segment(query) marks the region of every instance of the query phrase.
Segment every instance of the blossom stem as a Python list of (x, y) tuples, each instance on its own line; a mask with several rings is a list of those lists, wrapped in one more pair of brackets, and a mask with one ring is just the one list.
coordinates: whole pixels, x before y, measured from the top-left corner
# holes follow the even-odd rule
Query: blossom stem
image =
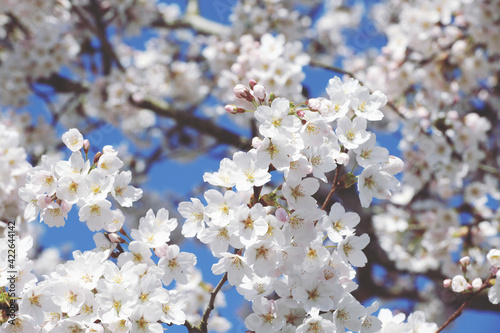
[(199, 328), (201, 332), (206, 333), (207, 331), (208, 319), (212, 310), (214, 309), (215, 299), (218, 293), (221, 289), (222, 287), (228, 279), (228, 275), (226, 271), (222, 277), (215, 289), (212, 290), (209, 302), (203, 314)]
[(490, 286), (489, 282), (491, 281), (489, 280), (495, 276), (492, 272), (490, 275), (478, 290), (469, 296), (455, 312), (448, 319), (435, 333), (439, 333), (462, 314), (463, 310), (469, 301), (484, 290)]
[(337, 165), (336, 171), (332, 187), (325, 200), (321, 208), (323, 211), (326, 208), (333, 195), (338, 188), (338, 181), (340, 174), (341, 166), (339, 165)]

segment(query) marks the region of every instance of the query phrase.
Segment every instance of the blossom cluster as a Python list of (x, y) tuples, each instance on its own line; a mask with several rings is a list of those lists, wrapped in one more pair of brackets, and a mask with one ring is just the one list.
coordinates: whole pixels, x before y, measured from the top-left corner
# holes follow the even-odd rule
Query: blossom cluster
[[(112, 232), (120, 230), (124, 222), (124, 216), (120, 209), (111, 209), (112, 203), (107, 199), (110, 194), (121, 207), (129, 207), (142, 196), (142, 190), (129, 185), (131, 181), (131, 171), (118, 171), (124, 164), (117, 156), (117, 152), (110, 146), (106, 146), (95, 156), (92, 166), (88, 160), (89, 142), (84, 140), (82, 134), (76, 129), (71, 129), (63, 135), (63, 142), (72, 152), (69, 160), (50, 163), (47, 158), (42, 158), (42, 165), (32, 168), (27, 175), (26, 186), (19, 189), (19, 196), (28, 203), (25, 210), (24, 217), (28, 222), (34, 220), (40, 214), (41, 220), (49, 226), (59, 227), (64, 226), (67, 215), (74, 204), (80, 207), (79, 212), (80, 221), (85, 222), (91, 231), (98, 231), (102, 229)], [(85, 159), (81, 152), (82, 148), (85, 153)]]
[[(444, 287), (449, 288), (450, 286), (455, 293), (471, 293), (469, 292), (479, 293), (484, 289), (489, 288), (488, 293), (488, 298), (491, 303), (496, 304), (500, 304), (500, 286), (496, 281), (500, 276), (499, 270), (500, 266), (500, 250), (496, 249), (491, 249), (486, 256), (489, 265), (486, 265), (486, 262), (479, 262), (474, 265), (471, 264), (471, 258), (468, 256), (462, 257), (459, 262), (462, 273), (456, 275), (451, 279), (445, 279), (443, 282)], [(489, 273), (484, 282), (481, 277), (476, 277), (472, 279), (470, 276), (477, 276), (481, 274), (485, 275), (485, 273)]]
[(20, 133), (6, 123), (0, 122), (0, 175), (0, 203), (0, 220), (5, 221), (11, 221), (15, 220), (19, 212), (23, 207), (22, 203), (17, 198), (17, 192), (21, 186), (25, 183), (26, 174), (30, 166), (26, 159), (27, 155), (25, 149), (21, 145)]
[[(106, 233), (97, 233), (94, 237), (96, 249), (84, 252), (75, 251), (71, 260), (57, 266), (55, 270), (41, 280), (32, 273), (34, 262), (28, 258), (28, 252), (34, 244), (30, 235), (20, 236), (16, 243), (16, 254), (15, 267), (7, 268), (9, 261), (3, 260), (0, 269), (0, 287), (3, 293), (11, 288), (8, 271), (16, 271), (15, 289), (20, 298), (16, 301), (19, 307), (13, 324), (1, 318), (3, 332), (65, 332), (69, 330), (128, 332), (163, 332), (162, 323), (170, 325), (183, 325), (187, 319), (195, 325), (201, 321), (201, 312), (208, 304), (206, 289), (201, 281), (201, 276), (195, 268), (196, 258), (194, 254), (180, 251), (179, 245), (169, 244), (171, 232), (177, 228), (177, 220), (170, 217), (167, 210), (161, 209), (154, 213), (151, 209), (139, 222), (138, 228), (130, 230), (130, 237), (123, 228), (124, 216), (119, 209), (110, 210), (111, 202), (106, 199), (110, 194), (120, 206), (129, 206), (140, 198), (142, 191), (130, 186), (130, 172), (119, 171), (122, 163), (112, 146), (107, 146), (95, 156), (93, 164), (88, 160), (89, 144), (77, 129), (71, 129), (63, 135), (62, 140), (72, 153), (68, 161), (63, 160), (50, 164), (46, 155), (42, 159), (42, 166), (31, 168), (26, 179), (26, 186), (19, 189), (20, 196), (28, 202), (24, 213), (26, 221), (33, 221), (40, 211), (40, 218), (50, 227), (63, 226), (69, 210), (74, 203), (80, 207), (79, 217), (93, 231), (104, 229)], [(211, 330), (226, 331), (230, 325), (227, 320), (219, 316), (212, 316), (208, 323)], [(0, 257), (6, 260), (9, 242), (0, 242)], [(214, 302), (216, 307), (225, 305), (224, 299), (221, 293)], [(177, 282), (175, 288), (167, 289), (173, 281)], [(131, 242), (125, 241), (120, 234), (125, 235)], [(1, 235), (6, 239), (8, 229)]]
[[(328, 98), (311, 99), (302, 105), (296, 105), (285, 98), (269, 96), (265, 87), (252, 80), (249, 88), (238, 84), (234, 89), (235, 96), (255, 105), (255, 112), (232, 105), (225, 106), (227, 111), (234, 114), (252, 112), (259, 124), (259, 131), (263, 138), (254, 137), (252, 149), (247, 152), (236, 152), (231, 159), (223, 159), (217, 172), (204, 174), (204, 180), (212, 185), (224, 188), (222, 192), (212, 188), (205, 192), (206, 207), (197, 197), (179, 205), (179, 211), (186, 219), (181, 231), (185, 237), (195, 237), (209, 246), (214, 256), (221, 259), (211, 269), (216, 274), (226, 273), (229, 283), (237, 287), (238, 292), (252, 302), (253, 313), (244, 320), (247, 327), (256, 332), (307, 332), (313, 326), (326, 332), (345, 329), (364, 332), (378, 332), (382, 327), (381, 321), (372, 315), (379, 305), (364, 308), (350, 293), (358, 287), (353, 280), (356, 275), (355, 267), (363, 267), (368, 260), (362, 251), (370, 241), (367, 234), (356, 236), (355, 231), (360, 219), (358, 214), (348, 211), (338, 202), (333, 205), (328, 215), (314, 197), (322, 182), (327, 183), (330, 172), (336, 170), (337, 174), (353, 160), (352, 171), (359, 165), (364, 169), (357, 177), (351, 172), (346, 173), (351, 182), (334, 180), (334, 186), (348, 187), (357, 181), (361, 205), (368, 208), (373, 198), (388, 199), (391, 191), (397, 189), (399, 183), (394, 175), (403, 169), (402, 161), (376, 145), (375, 135), (367, 130), (368, 121), (379, 121), (384, 117), (380, 109), (387, 101), (381, 92), (371, 93), (354, 80), (344, 82), (334, 77), (327, 86)], [(273, 186), (271, 172), (283, 173), (284, 183)], [(273, 293), (277, 293), (278, 299), (266, 298)]]
[[(455, 262), (457, 257), (469, 256), (473, 262), (484, 263), (487, 252), (498, 247), (498, 223), (500, 214), (497, 170), (500, 159), (487, 151), (495, 151), (498, 144), (498, 109), (494, 105), (497, 101), (493, 87), (498, 80), (498, 62), (494, 61), (499, 52), (495, 41), (499, 27), (494, 3), (487, 1), (444, 1), (430, 2), (390, 1), (386, 4), (373, 6), (373, 16), (378, 28), (388, 37), (388, 42), (376, 56), (362, 55), (345, 60), (344, 65), (368, 86), (382, 89), (394, 103), (393, 108), (399, 115), (392, 114), (392, 124), (402, 123), (402, 138), (399, 144), (405, 163), (400, 193), (395, 194), (383, 212), (373, 217), (375, 230), (381, 246), (398, 269), (424, 274), (430, 270), (440, 270), (444, 276), (462, 276)], [(487, 273), (473, 265), (468, 267), (469, 275), (486, 278)], [(399, 12), (395, 21), (391, 19), (391, 11)]]

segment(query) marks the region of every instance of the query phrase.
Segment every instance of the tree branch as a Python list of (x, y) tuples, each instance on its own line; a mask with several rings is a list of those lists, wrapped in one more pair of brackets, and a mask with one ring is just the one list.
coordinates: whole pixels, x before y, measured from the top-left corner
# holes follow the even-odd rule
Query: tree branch
[(435, 333), (439, 333), (462, 314), (463, 310), (470, 300), (480, 293), (485, 289), (489, 287), (489, 280), (495, 276), (492, 272), (490, 275), (478, 290), (469, 296), (456, 311), (456, 312), (451, 315), (448, 319)]
[(228, 279), (227, 276), (227, 271), (222, 277), (218, 284), (214, 290), (212, 290), (210, 300), (204, 313), (201, 320), (200, 326), (201, 332), (206, 333), (207, 331), (208, 319), (212, 310), (214, 309), (215, 299), (222, 287)]
[(144, 100), (136, 101), (131, 96), (129, 100), (131, 104), (139, 108), (148, 109), (163, 117), (168, 117), (174, 119), (180, 126), (184, 126), (192, 128), (203, 134), (211, 136), (222, 143), (236, 147), (242, 150), (247, 150), (251, 148), (251, 144), (246, 138), (219, 126), (207, 119), (203, 119), (186, 112), (172, 110), (169, 106), (160, 101)]

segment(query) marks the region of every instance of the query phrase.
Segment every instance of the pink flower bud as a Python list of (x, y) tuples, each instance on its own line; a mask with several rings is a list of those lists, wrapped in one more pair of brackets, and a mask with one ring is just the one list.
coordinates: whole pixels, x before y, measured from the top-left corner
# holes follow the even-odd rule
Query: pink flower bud
[(475, 278), (471, 283), (472, 286), (474, 290), (479, 290), (481, 287), (483, 283), (481, 279), (482, 278)]
[(161, 258), (165, 256), (169, 247), (168, 244), (164, 244), (154, 249), (155, 255)]
[(257, 149), (261, 146), (263, 141), (259, 138), (258, 137), (254, 137), (252, 140), (252, 147), (256, 149)]
[(266, 96), (266, 90), (264, 86), (256, 84), (253, 88), (253, 95), (261, 102), (263, 102), (265, 100)]
[(86, 158), (88, 154), (90, 149), (90, 144), (88, 139), (85, 139), (83, 142), (83, 147)]
[(252, 90), (254, 90), (254, 88), (257, 84), (257, 83), (254, 79), (250, 79), (249, 81), (249, 85)]
[(123, 240), (118, 234), (114, 233), (109, 233), (107, 236), (111, 243), (123, 243)]
[(460, 265), (465, 268), (466, 267), (469, 265), (470, 265), (470, 258), (469, 256), (466, 256), (462, 257), (459, 261)]
[(349, 163), (350, 159), (349, 155), (345, 153), (340, 153), (336, 160), (338, 164), (347, 165)]
[(239, 84), (238, 84), (234, 87), (233, 91), (236, 97), (238, 98), (248, 100), (246, 101), (250, 102), (254, 101), (254, 98), (251, 93), (249, 89), (243, 85)]
[(445, 288), (449, 288), (451, 286), (452, 282), (452, 280), (450, 279), (445, 279), (443, 282), (443, 287)]
[(289, 218), (288, 214), (284, 208), (278, 208), (275, 213), (277, 220), (283, 223), (287, 222)]
[(299, 110), (298, 109), (297, 114), (299, 117), (304, 117), (305, 115), (304, 111), (303, 110)]
[(94, 163), (96, 166), (100, 158), (103, 154), (103, 153), (99, 151), (94, 157), (93, 165)]
[(307, 100), (307, 104), (312, 111), (318, 111), (321, 105), (321, 101), (318, 99), (314, 98)]
[(231, 114), (237, 114), (238, 112), (238, 108), (234, 105), (226, 105), (225, 108), (226, 111)]

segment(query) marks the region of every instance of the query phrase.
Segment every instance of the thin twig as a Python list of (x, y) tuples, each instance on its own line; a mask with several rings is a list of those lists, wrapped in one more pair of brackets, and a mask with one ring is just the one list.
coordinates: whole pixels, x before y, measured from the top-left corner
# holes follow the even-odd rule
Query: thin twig
[(457, 310), (448, 319), (435, 333), (439, 333), (462, 314), (463, 309), (464, 309), (468, 302), (485, 289), (489, 287), (489, 280), (495, 276), (492, 272), (490, 275), (478, 290), (469, 296)]
[(203, 134), (209, 135), (218, 140), (218, 142), (236, 147), (242, 150), (246, 150), (251, 148), (251, 143), (245, 138), (231, 131), (221, 127), (209, 120), (200, 118), (193, 115), (188, 112), (178, 111), (174, 110), (167, 104), (162, 101), (156, 101), (145, 99), (140, 101), (136, 101), (131, 97), (129, 100), (131, 104), (139, 108), (149, 109), (160, 116), (171, 118), (175, 120), (179, 126), (185, 126), (190, 127)]
[(325, 210), (331, 198), (335, 192), (338, 188), (338, 180), (340, 175), (341, 165), (337, 165), (337, 167), (332, 187), (325, 200), (321, 208), (323, 210)]
[(222, 287), (228, 279), (227, 277), (228, 275), (226, 271), (223, 276), (214, 290), (212, 290), (210, 300), (204, 313), (203, 314), (202, 319), (200, 325), (201, 332), (207, 332), (208, 319), (212, 310), (214, 309), (215, 299)]

